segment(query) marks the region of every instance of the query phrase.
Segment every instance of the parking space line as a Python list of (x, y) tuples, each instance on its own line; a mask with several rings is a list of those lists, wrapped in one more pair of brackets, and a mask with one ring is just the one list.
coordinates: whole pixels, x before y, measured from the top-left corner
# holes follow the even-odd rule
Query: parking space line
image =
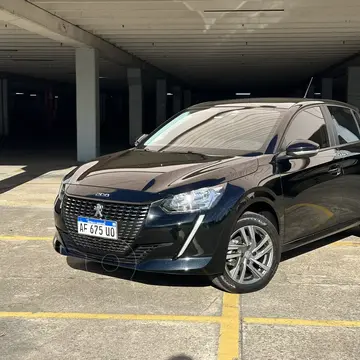
[(34, 209), (34, 208), (52, 210), (54, 205), (53, 204), (53, 200), (48, 202), (39, 202), (31, 201), (23, 202), (4, 200), (0, 199), (0, 207), (20, 208), (24, 208), (29, 209), (29, 208)]
[(20, 236), (14, 235), (10, 236), (0, 236), (0, 241), (48, 241), (54, 239), (51, 237), (44, 237), (38, 236), (40, 237), (32, 236), (24, 236), (18, 235)]
[[(239, 299), (239, 295), (231, 295), (226, 293), (222, 316), (173, 315), (139, 314), (82, 313), (72, 312), (65, 313), (57, 312), (0, 312), (0, 318), (15, 318), (38, 319), (64, 319), (107, 320), (152, 321), (165, 321), (207, 323), (217, 323), (221, 324), (221, 330), (219, 346), (219, 354), (226, 353), (227, 357), (222, 357), (228, 359), (231, 350), (234, 355), (237, 350), (239, 338), (240, 320)], [(302, 326), (335, 327), (343, 327), (360, 328), (360, 321), (356, 320), (315, 320), (282, 318), (268, 318), (244, 317), (242, 321), (246, 324), (273, 325)]]
[(335, 242), (329, 245), (337, 247), (346, 246), (360, 246), (360, 241), (337, 241), (339, 242)]
[(307, 326), (330, 327), (347, 327), (356, 328), (360, 327), (360, 321), (335, 320), (308, 320), (304, 319), (270, 318), (265, 318), (246, 317), (242, 320), (246, 324), (272, 325), (276, 325), (299, 326)]
[(240, 322), (240, 316), (239, 295), (224, 293), (223, 297), (223, 301), (221, 321), (220, 333), (218, 349), (218, 360), (228, 360), (239, 359), (239, 344)]
[(113, 320), (146, 321), (169, 321), (184, 322), (207, 323), (222, 323), (222, 317), (218, 316), (208, 316), (166, 315), (140, 314), (117, 314), (95, 313), (70, 313), (48, 312), (0, 312), (0, 318), (15, 318), (38, 319), (69, 319), (102, 320)]

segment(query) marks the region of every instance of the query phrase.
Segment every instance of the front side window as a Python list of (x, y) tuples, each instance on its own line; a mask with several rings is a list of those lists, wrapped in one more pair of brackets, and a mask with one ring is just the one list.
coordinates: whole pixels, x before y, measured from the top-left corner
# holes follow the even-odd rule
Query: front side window
[(352, 113), (350, 109), (341, 107), (332, 106), (328, 106), (331, 116), (334, 122), (338, 138), (340, 144), (344, 144), (354, 142), (360, 140), (360, 135), (358, 126)]
[(208, 108), (187, 110), (167, 122), (148, 137), (146, 141), (140, 144), (139, 147), (152, 151), (183, 152), (195, 152), (218, 155), (226, 154), (239, 155), (251, 152), (262, 152), (269, 139), (274, 133), (286, 110), (276, 108), (246, 107), (215, 106)]
[(312, 108), (305, 109), (298, 113), (292, 121), (286, 131), (285, 136), (282, 147), (283, 151), (292, 142), (296, 140), (310, 140), (320, 145), (320, 148), (325, 148), (330, 146), (329, 138), (327, 129), (324, 117), (320, 107), (310, 107)]

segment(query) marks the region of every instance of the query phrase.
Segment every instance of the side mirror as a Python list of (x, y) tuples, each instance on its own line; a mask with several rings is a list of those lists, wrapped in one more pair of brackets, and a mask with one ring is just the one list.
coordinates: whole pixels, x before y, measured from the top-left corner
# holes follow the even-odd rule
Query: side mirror
[(147, 135), (149, 134), (142, 134), (141, 136), (137, 138), (134, 145), (135, 145), (135, 147), (142, 141), (149, 136)]
[(286, 155), (292, 158), (307, 158), (312, 157), (318, 154), (320, 148), (319, 144), (316, 143), (310, 140), (295, 140), (288, 145), (286, 149)]

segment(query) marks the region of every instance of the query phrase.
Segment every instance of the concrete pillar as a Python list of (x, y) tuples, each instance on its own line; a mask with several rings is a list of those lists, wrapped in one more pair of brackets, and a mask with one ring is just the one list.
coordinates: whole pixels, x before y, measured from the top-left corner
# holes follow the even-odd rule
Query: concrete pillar
[(100, 155), (100, 114), (99, 91), (99, 56), (97, 50), (88, 48), (76, 48), (76, 77), (77, 99), (77, 157), (78, 161), (87, 161)]
[(163, 123), (166, 119), (167, 115), (167, 111), (166, 107), (167, 103), (167, 90), (166, 79), (158, 79), (156, 83), (156, 125), (158, 126)]
[(175, 114), (181, 111), (182, 107), (182, 92), (181, 87), (177, 86), (176, 86), (174, 87), (173, 88), (173, 113)]
[(143, 101), (143, 95), (142, 82), (141, 69), (133, 68), (128, 68), (127, 71), (128, 82), (129, 92), (129, 142), (132, 146), (138, 137), (142, 135), (143, 131), (142, 130)]
[(350, 67), (348, 68), (347, 77), (347, 102), (359, 108), (360, 108), (360, 67)]
[(184, 93), (184, 108), (187, 108), (191, 106), (191, 90), (185, 90)]
[(0, 136), (8, 136), (9, 134), (9, 122), (8, 103), (8, 80), (6, 79), (0, 79)]
[(333, 95), (332, 93), (333, 91), (333, 79), (331, 78), (323, 78), (322, 81), (322, 88), (321, 95), (323, 99), (332, 99)]

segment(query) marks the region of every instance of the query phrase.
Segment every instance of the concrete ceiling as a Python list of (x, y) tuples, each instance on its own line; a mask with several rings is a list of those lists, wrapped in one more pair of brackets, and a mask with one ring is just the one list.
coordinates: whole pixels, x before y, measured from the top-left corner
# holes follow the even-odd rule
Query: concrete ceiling
[[(18, 27), (0, 20), (0, 72), (9, 73), (59, 81), (69, 82), (75, 80), (75, 66), (74, 62), (75, 54), (75, 48), (68, 46), (64, 46), (60, 43), (29, 32)], [(102, 58), (100, 64), (100, 76), (106, 78), (112, 78), (124, 82), (126, 78), (126, 69)]]
[[(162, 70), (193, 85), (224, 87), (235, 87), (241, 92), (257, 86), (273, 84), (288, 84), (300, 81), (346, 58), (360, 50), (360, 2), (356, 0), (192, 0), (185, 1), (173, 0), (30, 0), (33, 4), (119, 47)], [(62, 46), (58, 42), (41, 37), (0, 22), (0, 70), (44, 77), (63, 78), (72, 77), (74, 72), (74, 48)], [(123, 67), (103, 61), (101, 67), (101, 75), (119, 80), (124, 80), (125, 71)]]

